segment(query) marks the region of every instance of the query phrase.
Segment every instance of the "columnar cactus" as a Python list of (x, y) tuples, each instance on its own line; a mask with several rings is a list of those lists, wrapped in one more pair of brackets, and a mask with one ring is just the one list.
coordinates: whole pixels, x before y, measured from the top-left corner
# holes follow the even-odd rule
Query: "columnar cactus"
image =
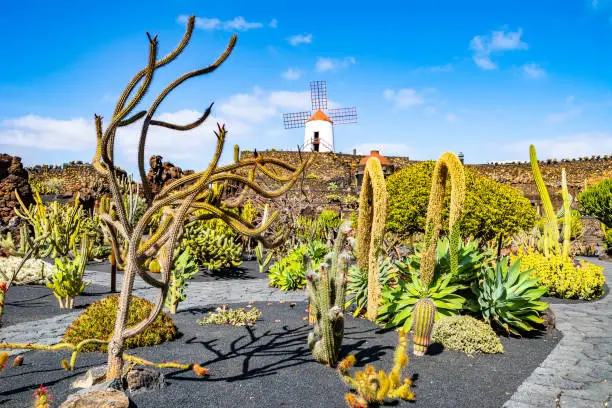
[(351, 243), (345, 248), (345, 237), (351, 230), (349, 220), (340, 227), (333, 249), (325, 258), (319, 267), (319, 271), (315, 272), (312, 267), (312, 263), (306, 254), (304, 262), (309, 269), (306, 275), (307, 286), (314, 318), (314, 330), (308, 335), (308, 345), (315, 359), (322, 364), (333, 366), (337, 363), (341, 347), (344, 330), (344, 310), (346, 283), (346, 277), (351, 257)]
[(570, 243), (571, 237), (571, 227), (572, 221), (571, 217), (570, 198), (567, 185), (567, 180), (565, 168), (562, 168), (562, 188), (563, 210), (564, 223), (563, 230), (563, 243), (562, 254), (565, 258), (569, 256)]
[(368, 300), (366, 317), (372, 321), (376, 321), (381, 294), (380, 281), (380, 274), (378, 259), (381, 252), (386, 220), (387, 208), (387, 193), (382, 166), (378, 158), (372, 157), (367, 160), (365, 167), (362, 186), (359, 199), (357, 258), (357, 264), (360, 269), (368, 271)]
[[(465, 177), (463, 165), (454, 153), (447, 152), (442, 154), (436, 163), (432, 178), (432, 185), (425, 224), (425, 241), (422, 253), (420, 272), (420, 279), (425, 287), (429, 286), (433, 280), (437, 258), (437, 244), (441, 223), (442, 214), (448, 175), (451, 179), (451, 193), (449, 219), (450, 251), (450, 273), (458, 273), (458, 250), (460, 238), (460, 230), (456, 224), (460, 216), (465, 198)], [(425, 298), (418, 300), (414, 307), (413, 329), (414, 343), (413, 354), (423, 356), (430, 343), (434, 317), (436, 313), (435, 303), (431, 299)]]
[(530, 145), (530, 159), (533, 177), (542, 202), (542, 206), (544, 211), (544, 216), (543, 249), (545, 256), (548, 256), (559, 253), (559, 234), (556, 215), (554, 211), (550, 197), (540, 171), (534, 145)]
[(422, 298), (415, 303), (413, 314), (413, 353), (418, 356), (423, 356), (427, 350), (431, 340), (430, 338), (434, 323), (436, 312), (436, 307), (433, 301), (428, 298)]

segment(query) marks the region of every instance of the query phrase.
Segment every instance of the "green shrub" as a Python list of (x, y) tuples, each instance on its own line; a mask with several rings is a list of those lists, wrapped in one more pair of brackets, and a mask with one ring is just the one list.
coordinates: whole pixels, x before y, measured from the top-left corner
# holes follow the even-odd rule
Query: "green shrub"
[(338, 228), (342, 221), (339, 215), (336, 211), (332, 210), (323, 210), (319, 215), (317, 219), (319, 226), (325, 229), (329, 229)]
[(532, 277), (537, 279), (539, 284), (547, 288), (549, 295), (564, 298), (590, 300), (600, 298), (603, 294), (603, 285), (605, 281), (603, 274), (603, 267), (584, 261), (579, 261), (577, 265), (568, 257), (564, 257), (561, 255), (551, 255), (547, 257), (540, 253), (530, 249), (525, 253), (513, 256), (513, 260), (520, 258), (521, 262), (521, 269), (524, 271), (530, 271)]
[(226, 305), (222, 305), (222, 307), (218, 307), (215, 312), (209, 312), (209, 314), (197, 323), (203, 326), (209, 324), (225, 324), (235, 326), (243, 326), (247, 325), (250, 326), (254, 325), (258, 318), (261, 316), (262, 312), (255, 307), (250, 308), (246, 311), (244, 308), (234, 309), (226, 309)]
[(509, 334), (519, 334), (523, 332), (536, 330), (533, 324), (542, 324), (543, 320), (539, 313), (547, 308), (548, 304), (539, 300), (548, 290), (544, 287), (540, 287), (536, 279), (532, 278), (528, 270), (521, 270), (521, 263), (519, 259), (509, 265), (509, 257), (503, 257), (494, 267), (486, 266), (481, 280), (472, 284), (472, 289), (478, 301), (469, 306), (472, 311), (480, 312), (487, 323), (501, 327)]
[(432, 333), (432, 342), (441, 344), (446, 348), (454, 350), (462, 351), (471, 356), (474, 353), (479, 352), (491, 354), (500, 353), (504, 352), (503, 347), (498, 337), (489, 325), (470, 316), (462, 315), (457, 316), (445, 317), (435, 323)]
[[(113, 295), (100, 300), (89, 305), (82, 314), (78, 316), (66, 330), (62, 341), (75, 345), (84, 340), (93, 338), (104, 340), (110, 340), (113, 333), (117, 312), (119, 296)], [(174, 339), (178, 333), (171, 318), (168, 314), (161, 312), (149, 327), (138, 335), (125, 340), (125, 345), (127, 349), (157, 345)], [(150, 302), (139, 297), (131, 296), (130, 305), (126, 327), (132, 327), (148, 317), (154, 305)], [(82, 352), (95, 351), (106, 352), (108, 347), (104, 344), (90, 344), (83, 347)]]
[[(528, 199), (515, 189), (479, 175), (466, 167), (466, 199), (463, 209), (463, 215), (458, 223), (463, 236), (470, 236), (486, 241), (492, 240), (500, 235), (510, 236), (519, 231), (531, 228), (536, 220), (536, 214)], [(389, 196), (388, 207), (387, 228), (391, 231), (407, 235), (423, 232), (431, 184), (434, 162), (423, 162), (405, 168), (387, 178), (387, 188)], [(447, 226), (448, 202), (444, 206), (443, 226)], [(446, 200), (450, 199), (448, 192)]]
[(583, 214), (596, 217), (609, 228), (612, 228), (612, 179), (607, 179), (587, 188), (582, 192), (578, 196), (579, 203)]
[(276, 262), (269, 268), (268, 273), (269, 283), (271, 287), (275, 287), (285, 291), (301, 289), (305, 286), (306, 265), (304, 265), (304, 254), (308, 254), (313, 263), (315, 268), (317, 267), (329, 250), (321, 241), (316, 240), (308, 243), (299, 245), (290, 250), (288, 254)]

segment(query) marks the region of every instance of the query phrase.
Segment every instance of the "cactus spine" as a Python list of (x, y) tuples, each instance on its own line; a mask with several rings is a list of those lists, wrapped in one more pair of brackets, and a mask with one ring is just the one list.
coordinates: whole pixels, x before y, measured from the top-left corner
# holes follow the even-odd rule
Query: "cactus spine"
[(380, 283), (380, 273), (378, 260), (381, 250), (385, 227), (387, 208), (387, 192), (381, 163), (378, 158), (372, 157), (366, 162), (362, 186), (359, 199), (357, 261), (359, 269), (368, 270), (368, 291), (367, 318), (373, 322), (377, 318), (381, 292)]
[(541, 172), (539, 168), (536, 152), (534, 145), (530, 145), (530, 159), (533, 177), (542, 202), (545, 217), (544, 224), (543, 249), (545, 256), (549, 256), (555, 253), (559, 253), (559, 233), (557, 223), (557, 218), (555, 213), (545, 184), (543, 180)]
[(563, 210), (564, 221), (563, 234), (563, 245), (562, 254), (565, 258), (569, 256), (570, 243), (571, 237), (571, 221), (572, 223), (571, 214), (570, 201), (568, 189), (567, 184), (567, 180), (565, 168), (562, 168), (562, 188)]
[[(424, 286), (428, 287), (433, 280), (437, 258), (437, 242), (441, 226), (441, 222), (447, 179), (450, 174), (451, 182), (451, 194), (449, 220), (450, 264), (451, 274), (458, 272), (458, 250), (460, 238), (460, 231), (456, 223), (460, 216), (465, 198), (465, 175), (462, 162), (453, 153), (447, 152), (441, 155), (436, 163), (432, 178), (432, 183), (425, 225), (425, 242), (422, 252), (420, 278)], [(423, 356), (430, 343), (431, 333), (436, 312), (436, 306), (430, 298), (422, 298), (415, 305), (413, 323), (414, 348), (413, 353), (418, 356)]]
[(341, 347), (344, 330), (344, 310), (346, 283), (346, 275), (349, 267), (350, 251), (343, 250), (346, 234), (350, 232), (350, 222), (346, 221), (341, 227), (332, 250), (326, 257), (319, 267), (318, 273), (312, 269), (312, 262), (305, 256), (304, 263), (308, 266), (309, 270), (306, 275), (308, 292), (314, 317), (314, 330), (308, 335), (308, 346), (314, 357), (320, 363), (333, 366), (337, 363)]
[(427, 350), (430, 343), (430, 338), (434, 323), (436, 312), (436, 307), (433, 301), (428, 298), (423, 298), (418, 300), (414, 307), (413, 334), (413, 353), (418, 356), (423, 356)]

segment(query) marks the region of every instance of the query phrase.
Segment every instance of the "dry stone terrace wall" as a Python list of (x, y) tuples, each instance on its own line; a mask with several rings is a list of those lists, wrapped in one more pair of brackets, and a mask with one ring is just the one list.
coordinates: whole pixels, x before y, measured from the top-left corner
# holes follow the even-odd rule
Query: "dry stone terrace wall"
[(37, 166), (28, 168), (33, 183), (39, 184), (54, 178), (59, 179), (63, 181), (63, 194), (72, 194), (97, 185), (105, 186), (106, 180), (98, 174), (91, 164), (85, 163), (83, 164), (70, 164), (62, 166), (48, 166), (50, 165)]
[[(561, 188), (561, 169), (566, 168), (569, 192), (575, 197), (584, 187), (586, 180), (596, 180), (605, 177), (612, 177), (612, 157), (606, 158), (558, 162), (540, 161), (540, 168), (555, 208), (561, 207), (561, 198), (559, 192)], [(318, 153), (318, 157), (312, 165), (306, 170), (304, 184), (320, 196), (318, 201), (325, 202), (325, 196), (329, 194), (328, 187), (329, 182), (335, 182), (341, 188), (337, 193), (345, 196), (358, 167), (359, 161), (366, 156), (337, 153)], [(476, 165), (470, 164), (466, 166), (481, 175), (521, 190), (526, 197), (535, 202), (539, 202), (539, 196), (531, 174), (531, 167), (529, 163), (510, 164), (482, 164)], [(293, 165), (297, 165), (301, 159), (297, 151), (258, 151), (258, 154), (278, 159)], [(405, 157), (385, 156), (394, 165), (394, 172), (418, 162)], [(248, 158), (253, 156), (253, 152), (245, 151), (241, 153), (241, 158)], [(302, 158), (307, 159), (311, 153), (302, 153)]]

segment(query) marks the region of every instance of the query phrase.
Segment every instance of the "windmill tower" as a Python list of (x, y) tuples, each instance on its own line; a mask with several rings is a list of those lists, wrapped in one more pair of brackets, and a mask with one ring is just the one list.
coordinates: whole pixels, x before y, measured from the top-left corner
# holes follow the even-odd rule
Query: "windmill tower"
[(328, 109), (327, 100), (326, 85), (326, 81), (313, 81), (310, 83), (311, 95), (311, 105), (312, 111), (298, 112), (283, 114), (284, 129), (305, 128), (303, 151), (334, 152), (334, 141), (333, 128), (335, 125), (357, 123), (357, 113), (355, 107), (348, 108)]

